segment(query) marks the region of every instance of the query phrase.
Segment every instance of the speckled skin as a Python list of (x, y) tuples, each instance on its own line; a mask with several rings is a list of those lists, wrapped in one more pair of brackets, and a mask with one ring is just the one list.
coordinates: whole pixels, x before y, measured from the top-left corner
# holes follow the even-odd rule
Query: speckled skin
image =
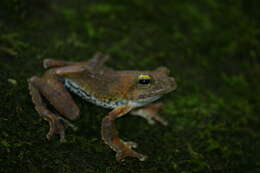
[[(157, 114), (158, 110), (161, 108), (162, 104), (151, 104), (141, 109), (141, 107), (153, 102), (158, 99), (163, 95), (176, 89), (176, 84), (174, 78), (168, 76), (169, 70), (164, 67), (160, 67), (153, 71), (117, 71), (104, 66), (104, 64), (108, 57), (98, 52), (93, 58), (85, 62), (73, 62), (45, 59), (43, 63), (45, 68), (51, 68), (41, 77), (34, 76), (28, 80), (30, 92), (35, 108), (42, 118), (49, 122), (50, 126), (50, 130), (46, 137), (49, 139), (55, 134), (60, 134), (60, 141), (65, 141), (65, 127), (69, 126), (76, 129), (66, 118), (73, 120), (79, 117), (80, 112), (78, 107), (71, 97), (67, 89), (78, 95), (87, 101), (103, 107), (113, 109), (110, 113), (103, 118), (101, 132), (102, 138), (106, 144), (110, 146), (116, 153), (116, 160), (121, 161), (126, 157), (135, 157), (142, 161), (147, 157), (136, 152), (131, 148), (136, 148), (137, 144), (133, 142), (126, 142), (118, 137), (118, 133), (115, 127), (115, 120), (129, 112), (133, 115), (141, 116), (147, 119), (149, 124), (153, 124), (155, 120), (165, 125), (168, 123)], [(54, 113), (49, 110), (44, 102), (42, 97), (46, 98), (64, 118)], [(151, 79), (149, 84), (142, 84), (138, 83), (140, 77), (146, 75)]]

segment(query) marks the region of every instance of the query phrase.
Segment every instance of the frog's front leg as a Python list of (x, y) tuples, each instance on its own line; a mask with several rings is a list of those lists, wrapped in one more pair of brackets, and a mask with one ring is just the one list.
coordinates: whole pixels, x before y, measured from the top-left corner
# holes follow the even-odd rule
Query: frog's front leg
[(155, 124), (155, 121), (157, 121), (163, 125), (166, 126), (168, 125), (168, 122), (166, 120), (159, 116), (158, 112), (161, 108), (164, 105), (160, 103), (154, 103), (152, 104), (151, 104), (143, 108), (139, 108), (135, 110), (131, 111), (131, 115), (141, 116), (142, 117), (146, 119), (149, 124)]
[(49, 110), (43, 100), (42, 95), (63, 115), (68, 118), (72, 120), (79, 117), (79, 109), (72, 99), (70, 95), (59, 81), (54, 78), (45, 78), (33, 77), (28, 80), (30, 93), (32, 97), (32, 100), (35, 105), (35, 108), (41, 117), (45, 120), (49, 122), (50, 128), (49, 133), (48, 131), (47, 138), (49, 139), (55, 134), (60, 134), (60, 141), (63, 142), (65, 141), (65, 131), (66, 126), (72, 127), (76, 131), (76, 127), (69, 122), (69, 121), (54, 113)]
[(115, 126), (115, 120), (120, 117), (132, 110), (132, 106), (126, 105), (127, 106), (123, 106), (116, 108), (112, 111), (105, 117), (103, 118), (102, 123), (102, 128), (101, 130), (102, 138), (106, 144), (110, 146), (116, 153), (116, 157), (117, 161), (123, 161), (125, 157), (133, 157), (137, 158), (141, 161), (144, 161), (146, 158), (146, 156), (138, 153), (131, 149), (132, 148), (136, 148), (137, 144), (133, 142), (126, 142), (122, 140), (119, 138), (117, 130)]

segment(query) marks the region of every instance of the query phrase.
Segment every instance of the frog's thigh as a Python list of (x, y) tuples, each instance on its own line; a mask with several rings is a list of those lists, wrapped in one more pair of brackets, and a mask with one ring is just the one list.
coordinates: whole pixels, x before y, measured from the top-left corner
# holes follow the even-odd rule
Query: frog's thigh
[(73, 120), (79, 117), (80, 112), (78, 107), (73, 100), (69, 92), (64, 88), (63, 84), (58, 81), (54, 78), (47, 78), (49, 79), (35, 77), (34, 79), (30, 82), (39, 89), (41, 93), (50, 103), (52, 105), (56, 108), (57, 111), (66, 117), (71, 120)]

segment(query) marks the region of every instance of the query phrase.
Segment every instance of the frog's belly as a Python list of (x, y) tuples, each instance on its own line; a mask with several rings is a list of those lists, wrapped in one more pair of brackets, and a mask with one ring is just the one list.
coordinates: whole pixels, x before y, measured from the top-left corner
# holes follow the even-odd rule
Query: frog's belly
[(112, 101), (108, 102), (102, 101), (98, 99), (94, 96), (91, 95), (85, 91), (82, 90), (76, 83), (71, 81), (72, 80), (66, 79), (62, 79), (66, 88), (67, 88), (74, 93), (79, 96), (83, 99), (94, 104), (102, 107), (107, 108), (113, 109), (119, 106), (125, 105), (128, 104), (128, 101)]

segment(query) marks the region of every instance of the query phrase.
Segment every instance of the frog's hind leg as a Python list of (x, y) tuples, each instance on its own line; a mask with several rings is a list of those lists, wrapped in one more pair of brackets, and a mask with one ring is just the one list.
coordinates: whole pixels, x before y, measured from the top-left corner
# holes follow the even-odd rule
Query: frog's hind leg
[(157, 121), (163, 125), (166, 126), (168, 125), (168, 122), (164, 119), (158, 115), (158, 111), (160, 110), (163, 105), (160, 103), (154, 103), (152, 104), (151, 104), (143, 108), (139, 108), (130, 112), (131, 116), (132, 115), (140, 116), (146, 119), (148, 123), (153, 125), (154, 123), (155, 125), (155, 121)]
[(29, 88), (31, 97), (32, 95), (32, 100), (35, 105), (35, 108), (41, 117), (45, 120), (49, 122), (50, 128), (49, 133), (48, 131), (47, 138), (49, 139), (55, 134), (60, 134), (60, 141), (63, 142), (65, 141), (65, 130), (66, 126), (72, 127), (74, 131), (77, 128), (67, 120), (49, 110), (43, 100), (43, 96), (63, 115), (71, 120), (76, 119), (79, 115), (79, 109), (61, 83), (60, 83), (54, 79), (49, 79), (48, 82), (45, 78), (33, 77), (28, 80)]
[(103, 66), (108, 59), (110, 57), (107, 55), (105, 55), (99, 52), (97, 52), (92, 58), (87, 61), (78, 62), (68, 61), (59, 60), (53, 59), (45, 59), (43, 60), (43, 64), (44, 68), (57, 67), (71, 66), (74, 65), (86, 66), (92, 69), (93, 68), (97, 69), (103, 67)]
[(122, 106), (117, 108), (116, 108), (112, 111), (105, 117), (103, 118), (102, 122), (102, 126), (101, 130), (102, 138), (107, 145), (108, 145), (117, 153), (116, 156), (117, 161), (123, 161), (125, 157), (133, 157), (137, 158), (141, 161), (144, 161), (147, 157), (143, 155), (138, 153), (131, 149), (137, 147), (137, 144), (131, 141), (127, 142), (119, 138), (118, 133), (115, 126), (115, 120), (121, 116), (125, 115), (127, 113), (132, 110), (131, 106)]

